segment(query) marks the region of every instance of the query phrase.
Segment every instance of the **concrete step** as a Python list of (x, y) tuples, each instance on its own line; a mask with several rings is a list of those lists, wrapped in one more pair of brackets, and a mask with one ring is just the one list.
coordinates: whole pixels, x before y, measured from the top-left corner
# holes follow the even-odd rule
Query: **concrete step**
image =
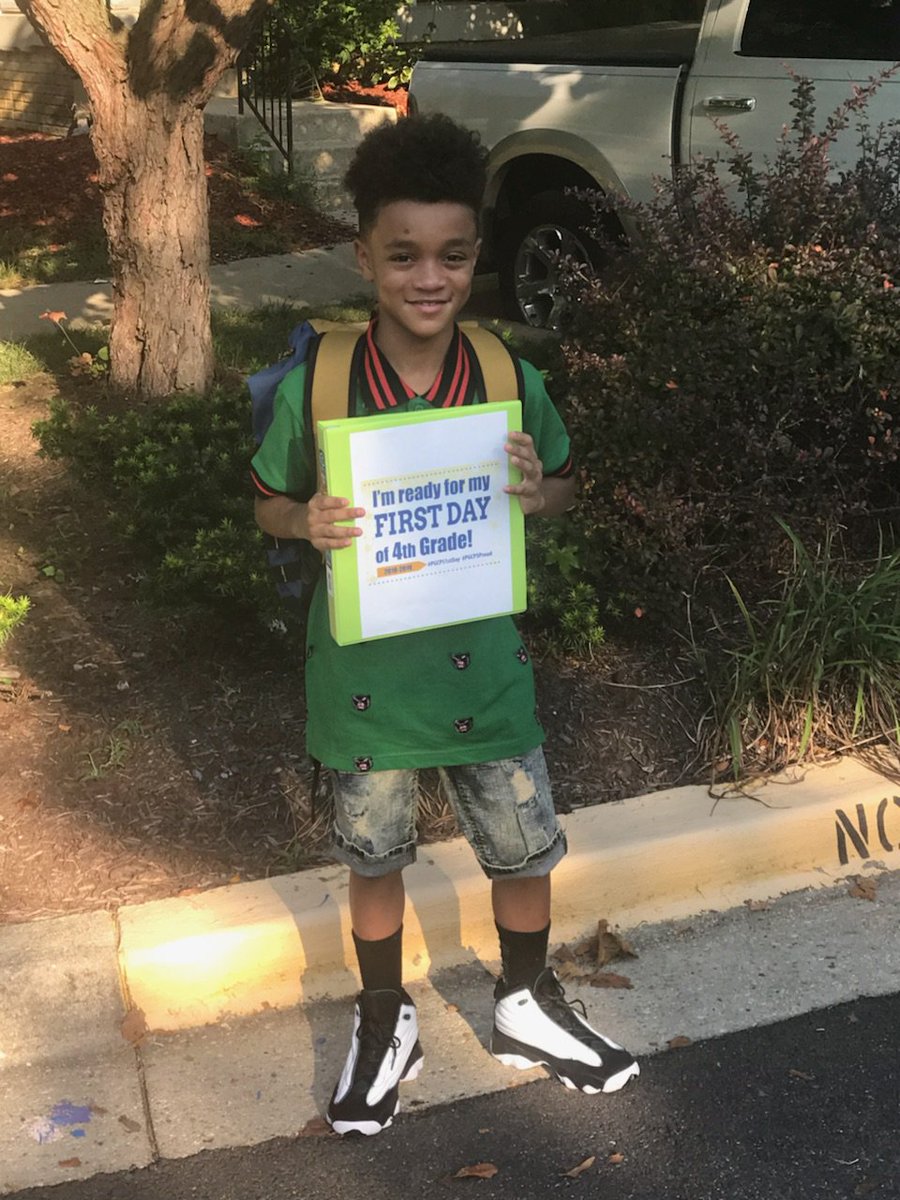
[[(343, 186), (343, 176), (358, 144), (369, 131), (398, 120), (396, 110), (387, 107), (323, 102), (296, 101), (293, 105), (294, 172), (300, 186), (308, 190), (309, 202), (322, 211), (340, 215), (352, 210), (352, 203)], [(205, 109), (206, 131), (216, 134), (229, 144), (243, 149), (254, 148), (264, 169), (277, 173), (285, 169), (283, 156), (271, 142), (257, 118), (247, 108), (240, 114), (235, 99), (213, 98)]]

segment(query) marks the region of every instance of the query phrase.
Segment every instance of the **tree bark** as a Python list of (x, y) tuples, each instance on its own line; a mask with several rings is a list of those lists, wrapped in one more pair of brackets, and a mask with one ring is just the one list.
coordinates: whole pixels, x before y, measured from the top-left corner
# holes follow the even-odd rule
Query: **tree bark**
[(213, 379), (214, 364), (209, 307), (209, 248), (207, 188), (203, 147), (203, 110), (190, 103), (174, 104), (159, 95), (138, 101), (127, 89), (113, 89), (94, 105), (94, 144), (100, 166), (99, 182), (104, 194), (104, 224), (109, 244), (114, 311), (110, 340), (112, 383), (144, 397), (159, 397), (180, 391), (206, 392)]
[(207, 190), (203, 144), (203, 106), (252, 33), (256, 19), (271, 0), (149, 0), (130, 30), (108, 11), (106, 0), (20, 0), (20, 6), (81, 78), (92, 105), (94, 145), (104, 199), (104, 224), (109, 243), (114, 307), (110, 339), (110, 375), (113, 386), (142, 398), (160, 398), (179, 391), (207, 392), (214, 368), (209, 310), (209, 247)]

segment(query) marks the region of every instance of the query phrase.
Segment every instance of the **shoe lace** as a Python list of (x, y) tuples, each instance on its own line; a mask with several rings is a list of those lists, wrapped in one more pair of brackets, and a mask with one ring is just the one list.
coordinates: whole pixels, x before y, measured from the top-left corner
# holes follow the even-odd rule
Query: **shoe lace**
[(573, 1016), (573, 1012), (579, 1014), (587, 1021), (587, 1012), (583, 1001), (579, 998), (567, 999), (564, 988), (554, 974), (542, 984), (538, 999), (540, 1004), (545, 1010), (549, 1009), (554, 1018), (563, 1028), (576, 1033), (583, 1038), (585, 1033), (584, 1026)]
[(396, 1060), (396, 1056), (401, 1044), (394, 1032), (394, 1025), (388, 1026), (371, 1017), (363, 1017), (357, 1031), (359, 1043), (359, 1068), (371, 1068), (374, 1072), (379, 1069), (385, 1053), (390, 1050), (393, 1056), (391, 1066)]

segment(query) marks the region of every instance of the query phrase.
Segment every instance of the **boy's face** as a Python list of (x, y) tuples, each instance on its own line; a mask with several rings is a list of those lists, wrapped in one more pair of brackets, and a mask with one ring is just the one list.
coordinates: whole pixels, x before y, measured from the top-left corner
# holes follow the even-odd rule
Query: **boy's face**
[(357, 260), (364, 277), (374, 283), (378, 305), (380, 335), (411, 337), (417, 341), (449, 340), (453, 323), (468, 298), (480, 245), (474, 213), (467, 206), (453, 202), (394, 201), (381, 209), (373, 226), (356, 241)]

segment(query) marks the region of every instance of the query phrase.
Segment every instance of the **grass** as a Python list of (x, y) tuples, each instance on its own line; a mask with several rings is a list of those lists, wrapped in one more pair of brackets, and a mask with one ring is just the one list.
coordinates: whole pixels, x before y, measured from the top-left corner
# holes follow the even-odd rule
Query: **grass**
[(15, 629), (24, 619), (30, 607), (30, 599), (26, 596), (14, 597), (8, 593), (4, 594), (0, 593), (0, 649), (4, 646), (12, 635)]
[(7, 288), (19, 288), (38, 284), (55, 283), (108, 277), (109, 268), (106, 238), (98, 222), (98, 227), (88, 226), (64, 243), (57, 243), (51, 240), (51, 235), (25, 226), (6, 227), (0, 236), (0, 286)]
[(45, 369), (44, 362), (33, 353), (26, 345), (16, 342), (0, 342), (0, 385), (7, 384), (25, 379)]
[(735, 586), (731, 587), (740, 615), (740, 635), (732, 638), (724, 656), (701, 662), (713, 699), (719, 742), (716, 753), (729, 759), (735, 778), (752, 770), (779, 768), (827, 752), (886, 741), (896, 749), (900, 744), (900, 550), (881, 551), (873, 561), (859, 563), (836, 551), (834, 534), (829, 533), (811, 550), (782, 522), (793, 555), (780, 596), (751, 613)]
[(127, 720), (117, 725), (113, 731), (107, 735), (101, 747), (84, 752), (86, 770), (80, 779), (85, 780), (102, 779), (112, 772), (124, 769), (133, 748), (133, 738), (144, 735), (144, 730), (139, 721)]

